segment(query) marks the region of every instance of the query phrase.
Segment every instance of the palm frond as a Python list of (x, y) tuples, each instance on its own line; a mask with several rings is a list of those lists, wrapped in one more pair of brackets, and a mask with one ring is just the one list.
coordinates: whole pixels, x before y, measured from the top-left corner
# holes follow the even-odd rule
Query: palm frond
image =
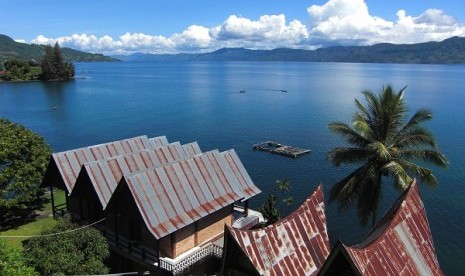
[(362, 147), (366, 145), (369, 141), (359, 133), (346, 124), (341, 122), (333, 122), (328, 125), (329, 129), (333, 132), (338, 134), (344, 137), (349, 144), (360, 146)]
[(397, 157), (405, 159), (410, 160), (414, 159), (424, 161), (424, 162), (433, 164), (440, 167), (447, 167), (448, 163), (447, 159), (441, 152), (434, 150), (427, 150), (419, 149), (417, 150), (403, 150), (398, 152)]
[(344, 209), (349, 207), (351, 202), (355, 199), (358, 194), (360, 180), (363, 176), (367, 166), (362, 166), (354, 171), (344, 178), (339, 181), (331, 188), (329, 202), (338, 201), (340, 210)]
[(367, 161), (371, 153), (369, 150), (358, 148), (345, 148), (339, 147), (332, 150), (328, 153), (328, 158), (335, 166), (339, 166), (344, 163), (347, 164), (351, 164), (356, 163), (363, 162)]
[(433, 114), (430, 110), (423, 108), (419, 109), (415, 112), (415, 113), (405, 125), (399, 132), (401, 134), (408, 131), (412, 128), (419, 126), (420, 124), (429, 120), (433, 118)]
[(370, 91), (366, 90), (362, 92), (368, 105), (368, 109), (370, 116), (373, 121), (374, 125), (377, 122), (373, 120), (376, 120), (379, 116), (380, 104), (378, 99), (375, 94), (374, 94)]
[(355, 113), (353, 117), (352, 124), (354, 128), (355, 131), (359, 133), (364, 137), (369, 140), (373, 140), (375, 139), (375, 135), (372, 129), (372, 127), (365, 117), (361, 114), (357, 112), (358, 113)]
[(398, 135), (393, 143), (394, 146), (400, 148), (405, 148), (423, 146), (429, 146), (435, 148), (437, 145), (434, 137), (432, 133), (425, 128), (419, 127), (409, 129), (401, 135), (401, 134)]
[(358, 99), (355, 99), (355, 104), (359, 111), (359, 113), (363, 114), (363, 116), (367, 118), (369, 121), (371, 118), (369, 111), (362, 105)]
[(403, 166), (397, 162), (395, 161), (391, 161), (384, 165), (381, 169), (381, 170), (394, 178), (394, 182), (396, 187), (402, 191), (403, 191), (408, 188), (412, 180), (405, 170)]
[(405, 160), (399, 159), (400, 160), (396, 160), (400, 166), (402, 166), (404, 169), (406, 171), (417, 178), (423, 183), (427, 184), (433, 187), (435, 187), (438, 183), (437, 179), (433, 174), (433, 173), (430, 169), (426, 168)]
[(377, 154), (377, 159), (383, 161), (387, 161), (391, 159), (391, 155), (389, 151), (383, 143), (376, 141), (371, 143), (366, 147)]

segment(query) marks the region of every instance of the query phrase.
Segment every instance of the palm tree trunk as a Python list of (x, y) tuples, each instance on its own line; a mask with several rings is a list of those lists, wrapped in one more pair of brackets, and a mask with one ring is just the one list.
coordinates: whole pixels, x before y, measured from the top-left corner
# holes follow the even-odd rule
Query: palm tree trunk
[(377, 209), (375, 210), (374, 211), (372, 217), (372, 228), (375, 226), (376, 220)]
[[(373, 211), (372, 220), (372, 229), (375, 226), (376, 222), (377, 213), (379, 206), (379, 196), (378, 199), (376, 203), (376, 205)], [(381, 180), (382, 182), (382, 175), (379, 171), (377, 177), (377, 183), (376, 183), (378, 186), (380, 190), (382, 185)], [(379, 193), (379, 190), (378, 191)]]

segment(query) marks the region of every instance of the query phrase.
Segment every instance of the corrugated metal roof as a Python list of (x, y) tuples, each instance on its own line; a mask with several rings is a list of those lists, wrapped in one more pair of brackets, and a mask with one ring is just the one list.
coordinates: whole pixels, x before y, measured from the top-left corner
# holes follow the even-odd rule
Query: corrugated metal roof
[(161, 136), (157, 137), (151, 138), (149, 140), (152, 147), (153, 148), (164, 146), (168, 144), (168, 140), (167, 140), (166, 136)]
[(362, 275), (443, 275), (435, 251), (432, 236), (423, 203), (420, 196), (418, 185), (415, 180), (409, 188), (396, 202), (387, 213), (360, 244), (353, 246), (342, 245), (347, 252), (356, 267)]
[(274, 224), (261, 229), (253, 230), (241, 230), (228, 227), (228, 230), (258, 271), (259, 275), (315, 275), (323, 264), (330, 251), (329, 241), (327, 231), (324, 201), (321, 184), (306, 201), (294, 212), (282, 220)]
[[(239, 166), (231, 167), (225, 156), (214, 150), (164, 166), (151, 169), (124, 177), (125, 181), (129, 188), (141, 214), (147, 226), (155, 237), (159, 239), (218, 210), (246, 197), (251, 197), (251, 192), (246, 193), (238, 178), (249, 179), (247, 172), (240, 170)], [(234, 151), (229, 153), (232, 159), (238, 159)], [(259, 189), (255, 187), (248, 188), (259, 194)], [(254, 186), (252, 182), (249, 186)]]
[(94, 161), (118, 156), (136, 152), (143, 150), (152, 148), (148, 138), (146, 135), (132, 138), (106, 143), (57, 153), (51, 154), (56, 164), (66, 186), (68, 193), (72, 191), (80, 171), (83, 164)]
[[(174, 142), (164, 146), (160, 146), (154, 149), (150, 149), (106, 159), (84, 164), (84, 168), (85, 172), (89, 177), (94, 188), (98, 196), (103, 209), (105, 209), (117, 185), (123, 176), (144, 170), (168, 164), (183, 159), (193, 157), (194, 151), (186, 152), (185, 147), (178, 142)], [(189, 147), (198, 148), (197, 142), (189, 143)]]

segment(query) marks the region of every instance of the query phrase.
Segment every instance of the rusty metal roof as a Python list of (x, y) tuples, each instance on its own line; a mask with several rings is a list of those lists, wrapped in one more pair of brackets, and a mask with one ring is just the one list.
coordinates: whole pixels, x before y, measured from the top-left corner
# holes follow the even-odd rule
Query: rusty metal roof
[(415, 180), (409, 188), (396, 202), (361, 243), (353, 246), (347, 246), (341, 243), (344, 250), (345, 250), (355, 266), (362, 275), (443, 275), (435, 251), (432, 236), (423, 203), (420, 196), (418, 185)]
[(274, 224), (261, 229), (251, 230), (242, 230), (229, 227), (227, 228), (237, 243), (253, 264), (260, 275), (315, 275), (323, 264), (326, 258), (329, 254), (330, 248), (327, 231), (323, 191), (320, 185), (313, 193), (297, 210), (282, 220)]
[(198, 153), (194, 150), (185, 150), (190, 148), (199, 149), (196, 141), (182, 146), (178, 141), (164, 146), (160, 146), (154, 149), (143, 150), (138, 152), (97, 161), (84, 164), (84, 169), (91, 182), (103, 208), (105, 209), (117, 185), (123, 176), (144, 170), (168, 164), (183, 159), (191, 157)]
[(152, 148), (160, 147), (168, 144), (168, 140), (167, 140), (166, 136), (160, 136), (158, 137), (151, 138), (149, 139), (151, 146), (152, 144)]
[[(148, 228), (157, 239), (161, 238), (214, 212), (230, 205), (239, 200), (251, 197), (261, 191), (251, 183), (247, 183), (247, 189), (243, 185), (240, 179), (250, 179), (246, 171), (241, 169), (243, 167), (235, 152), (231, 150), (224, 154), (216, 150), (196, 155), (191, 158), (180, 160), (174, 163), (125, 176), (124, 181), (128, 186), (139, 210)], [(231, 166), (232, 163), (227, 161), (225, 155), (234, 162), (235, 166)]]
[(152, 148), (148, 138), (146, 135), (112, 142), (66, 151), (52, 154), (52, 156), (64, 182), (68, 193), (72, 191), (80, 171), (83, 164), (94, 161), (118, 156), (136, 152), (143, 150)]

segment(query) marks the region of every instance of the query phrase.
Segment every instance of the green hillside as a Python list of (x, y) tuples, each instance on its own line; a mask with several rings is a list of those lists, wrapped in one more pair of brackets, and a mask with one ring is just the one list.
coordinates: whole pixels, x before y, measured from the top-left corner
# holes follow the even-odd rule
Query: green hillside
[[(11, 38), (5, 35), (0, 34), (0, 61), (17, 59), (20, 60), (29, 60), (34, 59), (39, 61), (43, 58), (45, 51), (45, 45), (29, 44), (16, 42)], [(78, 51), (70, 48), (62, 47), (62, 54), (66, 62), (89, 62), (94, 61), (98, 62), (119, 61), (118, 59), (113, 58), (99, 54), (95, 54)]]

